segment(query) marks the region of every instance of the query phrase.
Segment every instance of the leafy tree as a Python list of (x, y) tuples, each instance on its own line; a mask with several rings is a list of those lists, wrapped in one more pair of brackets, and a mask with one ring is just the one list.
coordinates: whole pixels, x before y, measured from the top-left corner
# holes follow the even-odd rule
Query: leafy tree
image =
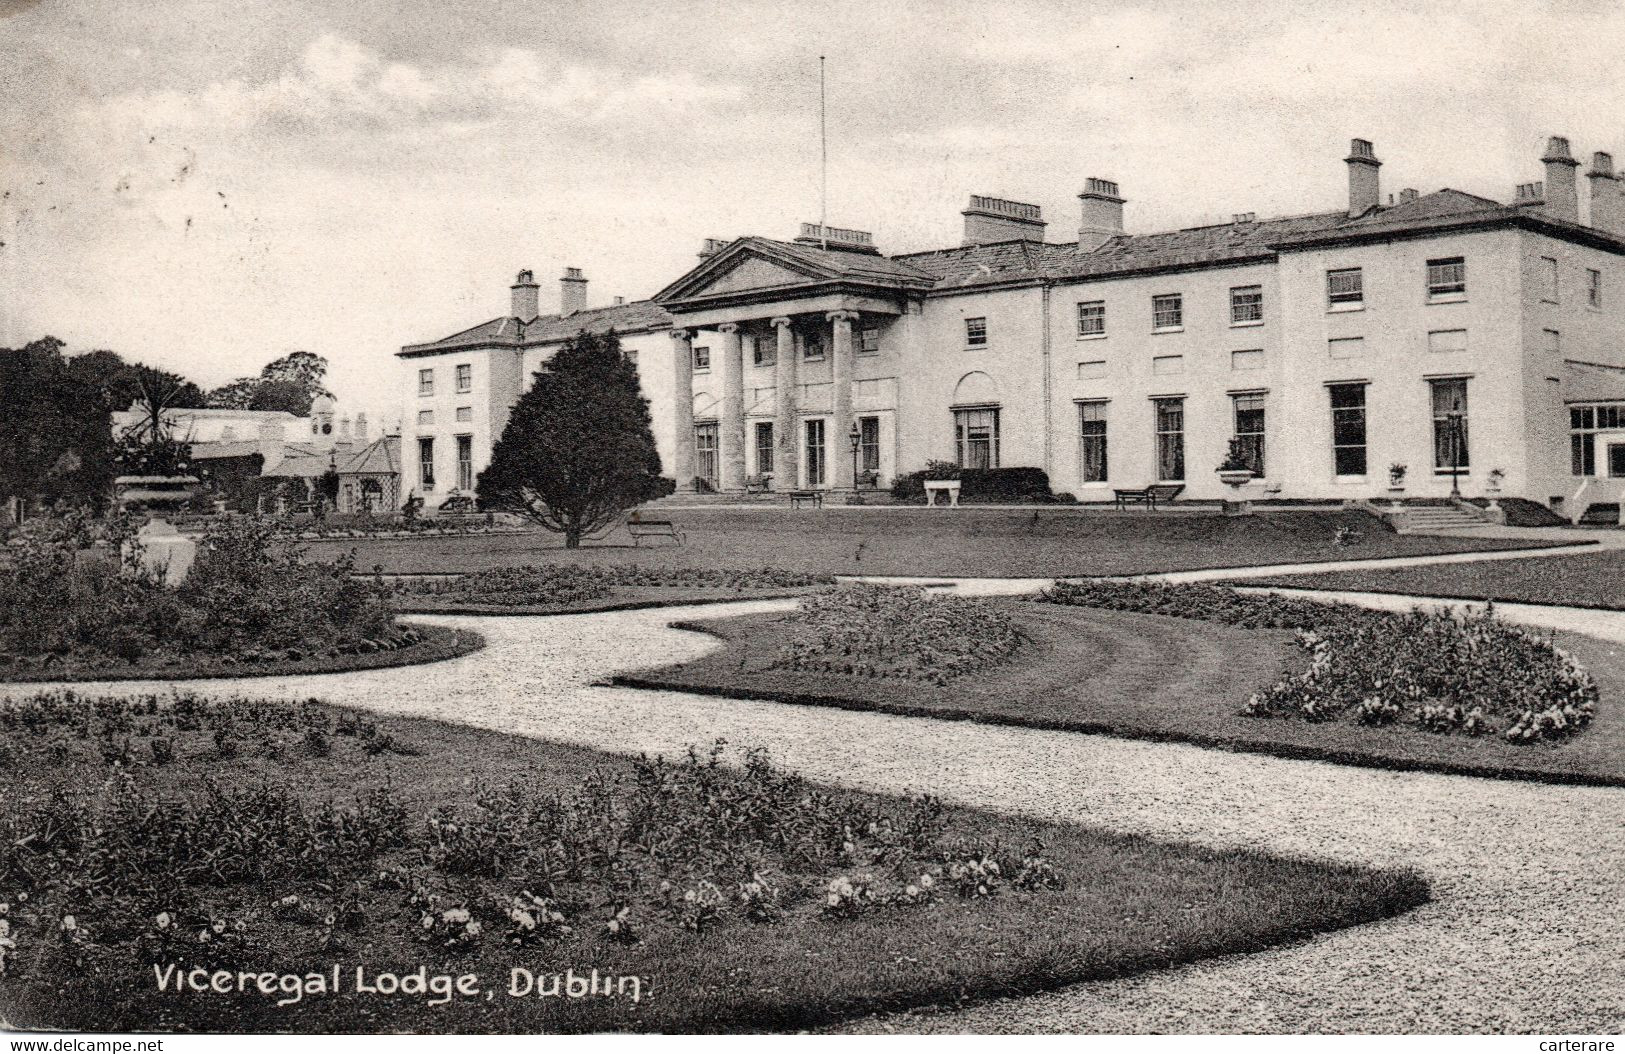
[(565, 536), (566, 548), (578, 548), (582, 538), (607, 526), (628, 509), (664, 493), (647, 400), (640, 395), (636, 373), (613, 332), (601, 335), (582, 332), (570, 340), (535, 376), (534, 383), (514, 407), (487, 469), (480, 474), (475, 491), (483, 507), (516, 511)]
[(72, 372), (62, 354), (63, 342), (47, 336), (20, 349), (0, 349), (0, 495), (14, 511), (19, 504), (33, 500), (100, 503), (106, 500), (113, 464), (113, 439), (101, 389)]
[(252, 410), (288, 412), (298, 417), (308, 416), (313, 399), (309, 392), (293, 381), (283, 380), (261, 380), (245, 408)]
[(265, 365), (258, 377), (239, 378), (207, 393), (208, 406), (222, 408), (264, 410), (282, 410), (298, 416), (306, 416), (314, 399), (323, 395), (331, 396), (324, 384), (328, 364), (326, 358), (307, 351), (294, 351)]
[(213, 408), (234, 409), (248, 409), (262, 382), (257, 376), (248, 378), (239, 378), (208, 392), (206, 398), (206, 405)]

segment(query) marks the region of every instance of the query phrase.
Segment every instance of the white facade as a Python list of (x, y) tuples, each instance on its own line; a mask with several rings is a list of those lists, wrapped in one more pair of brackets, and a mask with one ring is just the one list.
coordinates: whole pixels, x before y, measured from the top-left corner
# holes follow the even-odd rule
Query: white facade
[[(622, 342), (636, 354), (665, 471), (683, 487), (735, 491), (770, 480), (774, 489), (845, 488), (872, 472), (881, 484), (939, 458), (971, 466), (1043, 468), (1055, 489), (1087, 501), (1157, 482), (1183, 482), (1187, 498), (1236, 497), (1214, 474), (1236, 435), (1263, 470), (1241, 496), (1317, 500), (1388, 496), (1391, 466), (1404, 465), (1407, 497), (1501, 492), (1559, 506), (1618, 497), (1625, 469), (1625, 410), (1582, 415), (1581, 407), (1625, 405), (1625, 241), (1613, 226), (1625, 210), (1607, 155), (1593, 157), (1588, 226), (1566, 196), (1531, 184), (1511, 206), (1448, 190), (1376, 205), (1376, 155), (1359, 140), (1350, 158), (1351, 203), (1335, 212), (1146, 235), (1123, 234), (1116, 184), (1090, 181), (1077, 243), (1045, 243), (1037, 207), (976, 196), (967, 212), (965, 246), (886, 258), (859, 232), (809, 227), (793, 243), (746, 237), (717, 248), (653, 301), (599, 311), (640, 311)], [(447, 341), (404, 349), (407, 489), (418, 483), (415, 435), (433, 439), (437, 494), (455, 479), (451, 435), (464, 434), (477, 473), (521, 388), (573, 324), (606, 327), (596, 312), (533, 321), (531, 335), (501, 332), (503, 319)], [(1543, 161), (1552, 187), (1575, 177), (1566, 142), (1554, 138)], [(471, 389), (454, 393), (453, 369), (472, 366)], [(417, 370), (434, 370), (433, 394), (418, 395)], [(1593, 422), (1578, 440), (1570, 423)]]

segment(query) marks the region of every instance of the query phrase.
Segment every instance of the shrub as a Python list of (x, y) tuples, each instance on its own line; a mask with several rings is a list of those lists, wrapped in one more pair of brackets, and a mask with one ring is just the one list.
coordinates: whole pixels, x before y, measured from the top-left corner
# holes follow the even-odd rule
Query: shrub
[(773, 662), (774, 667), (865, 677), (903, 678), (945, 684), (949, 679), (1008, 661), (1024, 641), (1007, 607), (995, 601), (951, 596), (934, 597), (917, 588), (852, 585), (808, 597), (790, 618), (796, 632)]
[(1260, 717), (1297, 717), (1313, 721), (1351, 719), (1373, 726), (1407, 722), (1430, 732), (1499, 733), (1517, 743), (1559, 739), (1581, 731), (1592, 719), (1599, 691), (1589, 674), (1555, 643), (1503, 622), (1489, 609), (1477, 614), (1457, 614), (1434, 608), (1400, 614), (1202, 585), (1175, 585), (1097, 579), (1056, 584), (1040, 597), (1048, 602), (1162, 614), (1240, 626), (1293, 629), (1310, 662), (1300, 675), (1286, 677), (1249, 698), (1245, 713)]
[(767, 567), (749, 570), (702, 568), (654, 568), (631, 565), (614, 566), (546, 564), (484, 570), (447, 579), (397, 580), (396, 592), (407, 595), (433, 595), (446, 600), (499, 605), (528, 606), (570, 605), (608, 598), (616, 589), (637, 587), (754, 590), (797, 588), (833, 582), (831, 576), (806, 574)]
[(925, 499), (924, 485), (927, 480), (956, 479), (961, 482), (960, 500), (1012, 503), (1048, 503), (1057, 500), (1051, 489), (1047, 474), (1040, 468), (1018, 467), (987, 469), (961, 469), (949, 463), (941, 463), (945, 468), (934, 467), (895, 476), (892, 487), (893, 496), (896, 500), (923, 503)]

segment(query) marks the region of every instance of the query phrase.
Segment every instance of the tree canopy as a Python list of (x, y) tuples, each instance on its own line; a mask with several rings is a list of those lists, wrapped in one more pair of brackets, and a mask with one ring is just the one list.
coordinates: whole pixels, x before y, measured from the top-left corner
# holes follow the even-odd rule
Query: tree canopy
[(636, 371), (621, 349), (617, 335), (582, 333), (569, 341), (534, 375), (534, 382), (515, 405), (487, 469), (480, 474), (475, 491), (483, 507), (521, 512), (551, 530), (564, 533), (567, 548), (577, 548), (582, 538), (604, 528), (630, 508), (667, 492), (652, 432), (648, 401), (640, 394)]
[(318, 396), (331, 395), (324, 386), (328, 362), (323, 356), (299, 349), (265, 365), (258, 376), (239, 378), (208, 392), (207, 402), (210, 407), (238, 409), (282, 410), (301, 417), (308, 415), (312, 403)]
[(10, 500), (99, 500), (105, 497), (113, 472), (113, 440), (103, 388), (70, 369), (70, 361), (62, 356), (63, 342), (47, 336), (20, 349), (0, 349), (0, 497)]

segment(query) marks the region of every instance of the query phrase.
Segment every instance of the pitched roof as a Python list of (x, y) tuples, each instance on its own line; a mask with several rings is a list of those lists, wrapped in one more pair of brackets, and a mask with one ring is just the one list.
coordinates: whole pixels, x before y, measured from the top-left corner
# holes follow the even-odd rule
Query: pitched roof
[(657, 304), (646, 300), (575, 311), (567, 315), (542, 315), (527, 321), (510, 316), (500, 317), (436, 341), (404, 346), (397, 355), (414, 356), (456, 350), (495, 347), (518, 348), (563, 341), (582, 331), (601, 333), (613, 329), (619, 333), (642, 332), (671, 328), (671, 317)]
[(339, 475), (354, 474), (392, 474), (398, 471), (399, 436), (383, 436), (357, 451), (346, 460), (341, 460), (336, 467)]

